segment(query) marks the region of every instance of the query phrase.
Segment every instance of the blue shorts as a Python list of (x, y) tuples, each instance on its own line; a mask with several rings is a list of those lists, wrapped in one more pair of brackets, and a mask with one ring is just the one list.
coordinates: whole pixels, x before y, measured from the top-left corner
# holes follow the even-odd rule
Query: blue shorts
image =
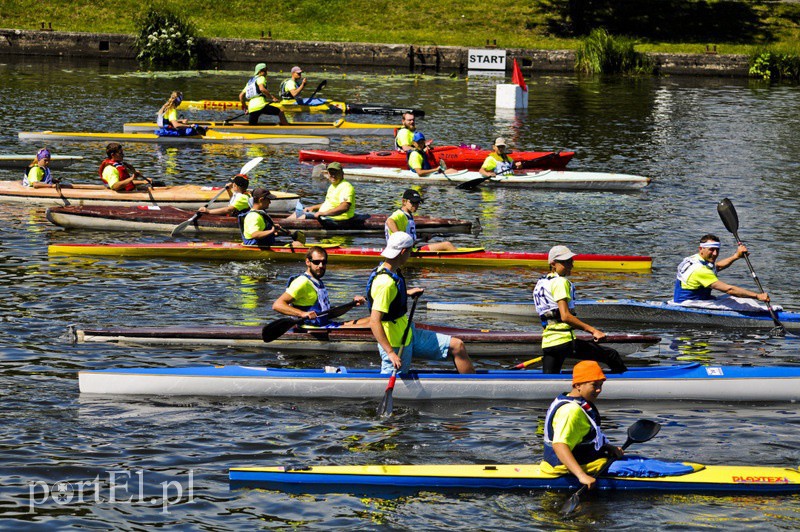
[[(431, 360), (445, 360), (448, 355), (451, 340), (451, 336), (423, 329), (417, 329), (412, 325), (412, 342), (404, 348), (401, 357), (402, 364), (398, 373), (406, 373), (410, 368), (412, 358), (419, 358)], [(392, 373), (394, 367), (388, 356), (382, 347), (378, 345), (379, 352), (382, 360), (381, 373)], [(393, 347), (396, 353), (399, 351), (399, 347)]]

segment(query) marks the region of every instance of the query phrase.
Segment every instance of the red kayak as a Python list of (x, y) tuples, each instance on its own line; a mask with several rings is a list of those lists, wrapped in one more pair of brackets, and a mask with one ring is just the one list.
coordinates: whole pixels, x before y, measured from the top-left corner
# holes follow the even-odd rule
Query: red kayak
[[(398, 151), (382, 151), (354, 154), (320, 150), (299, 150), (299, 161), (320, 162), (339, 162), (345, 164), (353, 164), (373, 166), (405, 168), (407, 164), (406, 155)], [(433, 148), (433, 155), (432, 166), (438, 165), (440, 160), (444, 160), (448, 168), (475, 170), (479, 169), (491, 151), (469, 146), (440, 146)], [(508, 155), (516, 161), (521, 161), (525, 169), (564, 169), (575, 153), (573, 152), (518, 152), (511, 151)]]

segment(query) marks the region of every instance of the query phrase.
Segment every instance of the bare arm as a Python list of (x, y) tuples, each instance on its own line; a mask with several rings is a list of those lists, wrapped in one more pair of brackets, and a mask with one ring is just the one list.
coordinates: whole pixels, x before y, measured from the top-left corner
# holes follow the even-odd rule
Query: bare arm
[(743, 244), (739, 244), (736, 253), (727, 258), (716, 261), (716, 265), (718, 272), (727, 268), (737, 260), (743, 257), (747, 252), (747, 248)]
[(272, 309), (275, 311), (288, 316), (298, 317), (306, 319), (315, 319), (317, 316), (315, 311), (305, 311), (291, 306), (295, 298), (285, 291), (273, 304)]
[(569, 446), (564, 443), (553, 443), (553, 448), (556, 455), (559, 459), (576, 478), (590, 489), (592, 488), (596, 481), (596, 479), (585, 472), (575, 458)]
[(400, 359), (395, 352), (393, 348), (390, 344), (382, 325), (381, 320), (384, 314), (383, 312), (373, 309), (370, 314), (369, 325), (374, 337), (378, 343), (384, 350), (387, 354), (390, 360), (396, 369), (400, 369), (402, 364)]
[(559, 307), (559, 311), (562, 322), (566, 323), (574, 328), (586, 331), (593, 335), (595, 341), (599, 341), (605, 338), (607, 334), (584, 322), (571, 313), (566, 299), (562, 299), (557, 302)]
[(340, 204), (333, 208), (327, 211), (318, 211), (316, 216), (333, 216), (344, 213), (348, 211), (350, 207), (350, 202), (341, 202)]
[(386, 224), (388, 227), (390, 231), (390, 233), (394, 233), (399, 231), (399, 229), (396, 223), (393, 219), (389, 218), (387, 218)]
[(766, 292), (762, 293), (758, 293), (751, 291), (732, 285), (723, 282), (719, 280), (710, 285), (711, 288), (725, 293), (732, 296), (757, 299), (757, 300), (765, 302), (770, 301), (769, 296)]

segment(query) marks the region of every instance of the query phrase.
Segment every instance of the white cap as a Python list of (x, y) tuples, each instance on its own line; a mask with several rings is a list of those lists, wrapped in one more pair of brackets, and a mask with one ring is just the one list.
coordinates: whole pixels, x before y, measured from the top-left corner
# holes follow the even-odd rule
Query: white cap
[(506, 140), (502, 137), (498, 137), (495, 141), (494, 145), (497, 146), (507, 146)]
[(551, 248), (548, 254), (548, 262), (551, 263), (555, 261), (564, 261), (568, 260), (576, 255), (566, 246), (562, 245), (558, 245)]
[(397, 231), (389, 236), (386, 247), (381, 254), (383, 257), (391, 259), (396, 257), (400, 254), (402, 250), (412, 248), (415, 241), (407, 232)]

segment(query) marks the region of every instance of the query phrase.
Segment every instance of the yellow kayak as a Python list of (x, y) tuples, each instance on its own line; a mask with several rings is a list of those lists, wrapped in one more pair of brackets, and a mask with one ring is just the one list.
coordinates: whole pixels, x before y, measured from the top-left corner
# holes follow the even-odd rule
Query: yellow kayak
[(330, 142), (327, 137), (307, 135), (286, 135), (231, 133), (210, 130), (204, 135), (182, 136), (161, 136), (151, 133), (79, 132), (59, 132), (53, 131), (31, 132), (19, 132), (18, 136), (20, 140), (48, 142), (57, 141), (128, 142), (170, 144), (188, 144), (201, 143), (224, 144), (266, 144), (277, 145), (281, 144), (326, 145)]

